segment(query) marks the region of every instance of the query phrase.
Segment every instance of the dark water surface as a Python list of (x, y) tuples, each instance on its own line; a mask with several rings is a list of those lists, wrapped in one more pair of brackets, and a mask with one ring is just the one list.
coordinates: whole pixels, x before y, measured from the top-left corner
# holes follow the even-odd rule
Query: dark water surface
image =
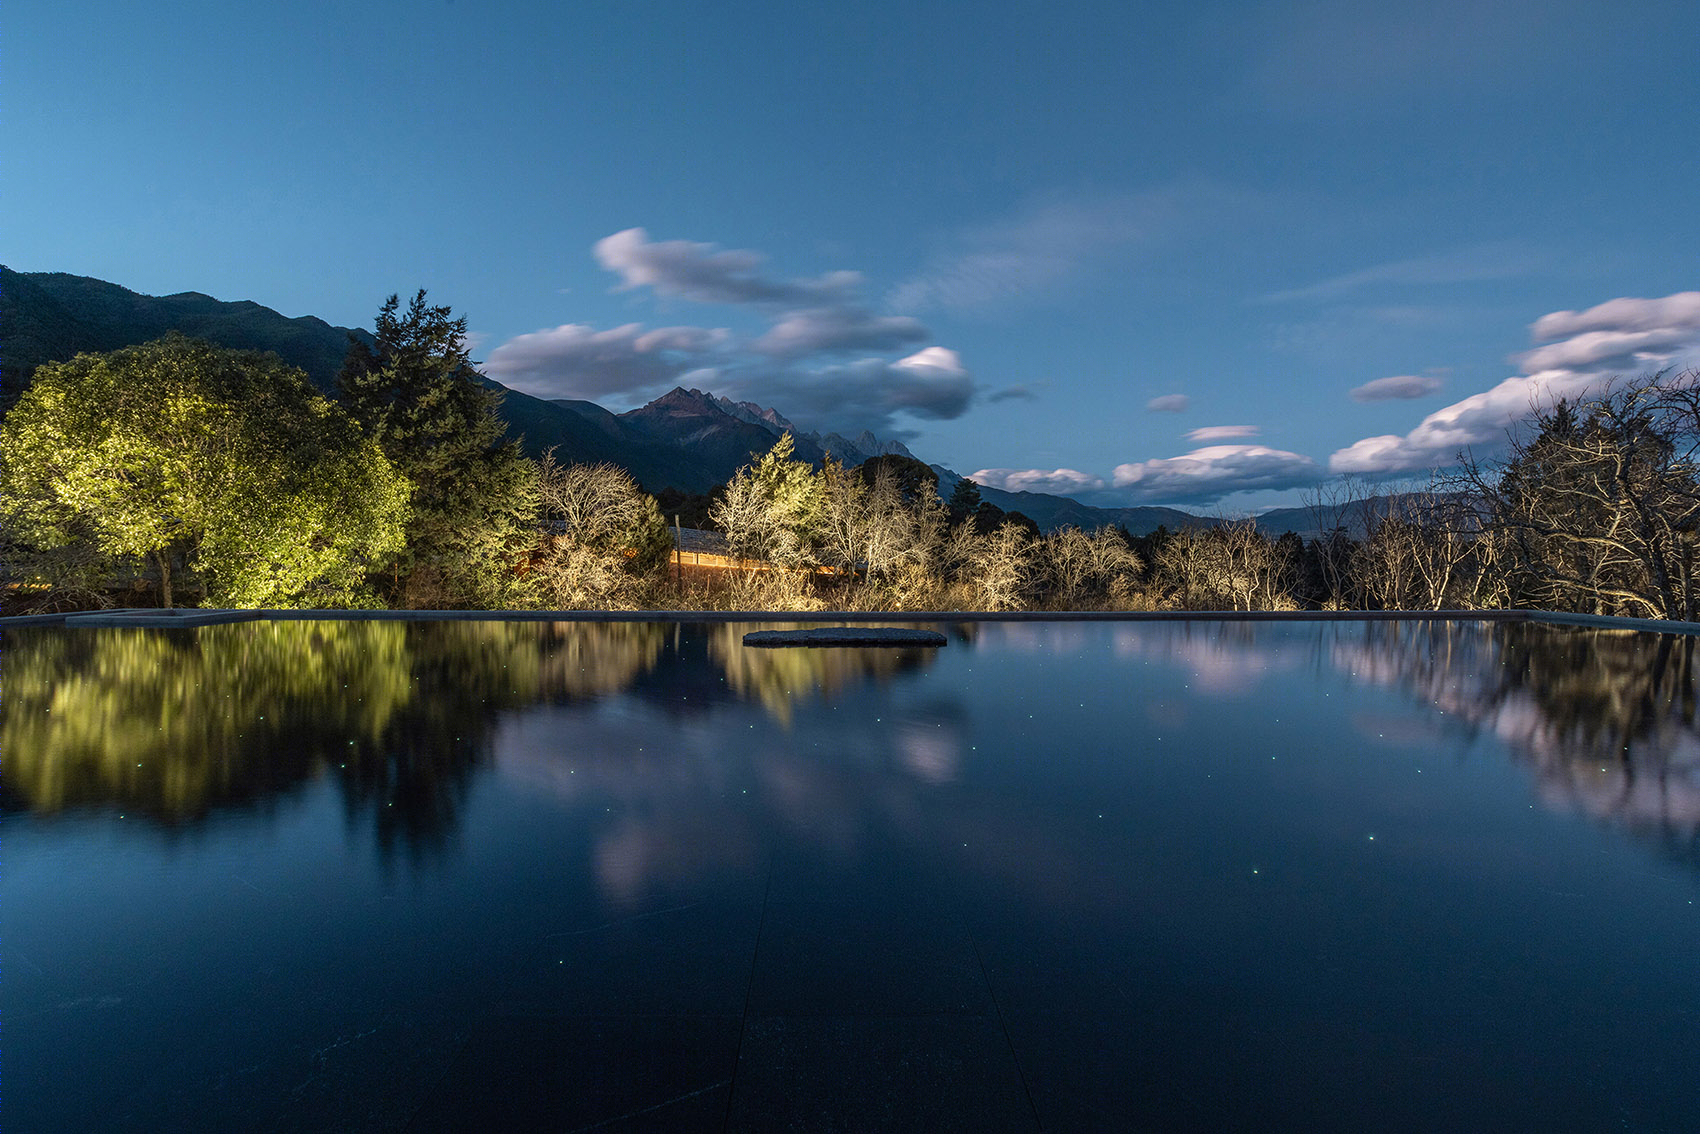
[(1700, 1126), (1700, 763), (1694, 639), (1522, 624), (1188, 623), (950, 624), (944, 650), (746, 650), (740, 625), (284, 622), (177, 630), (21, 628), (5, 632), (0, 657), (0, 1128), (27, 1131), (846, 1130), (1693, 1130)]

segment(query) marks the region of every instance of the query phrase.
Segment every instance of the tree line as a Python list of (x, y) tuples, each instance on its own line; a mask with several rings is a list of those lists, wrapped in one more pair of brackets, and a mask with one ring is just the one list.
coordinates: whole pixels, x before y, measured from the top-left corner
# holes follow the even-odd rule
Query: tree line
[[(620, 468), (526, 459), (497, 414), (500, 392), (480, 376), (466, 350), (466, 321), (418, 292), (404, 310), (395, 295), (380, 307), (371, 344), (352, 339), (333, 400), (273, 355), (234, 351), (176, 334), (136, 347), (43, 366), (0, 425), (0, 595), (7, 612), (142, 604), (275, 607), (978, 610), (1471, 609), (1512, 606), (1694, 620), (1700, 595), (1694, 552), (1700, 521), (1700, 394), (1695, 373), (1651, 375), (1540, 410), (1500, 462), (1470, 457), (1375, 511), (1366, 492), (1337, 481), (1309, 499), (1316, 533), (1269, 538), (1249, 519), (1136, 536), (1119, 527), (1041, 533), (1031, 519), (984, 502), (970, 479), (941, 500), (936, 473), (919, 461), (894, 454), (849, 468), (829, 458), (821, 469), (797, 459), (787, 435), (707, 497), (649, 496)], [(669, 512), (719, 530), (739, 568), (682, 581), (671, 569)]]

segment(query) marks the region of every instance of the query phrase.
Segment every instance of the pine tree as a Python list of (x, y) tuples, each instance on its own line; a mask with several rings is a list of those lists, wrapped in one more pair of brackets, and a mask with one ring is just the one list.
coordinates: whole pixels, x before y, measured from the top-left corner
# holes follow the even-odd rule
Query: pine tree
[(506, 424), (499, 415), (500, 394), (483, 383), (466, 350), (466, 318), (452, 318), (449, 306), (428, 306), (423, 288), (400, 316), (398, 296), (390, 295), (377, 315), (373, 346), (354, 338), (337, 381), (342, 402), (415, 486), (407, 547), (393, 569), (394, 597), (411, 605), (501, 607), (520, 598), (515, 566), (530, 544), (536, 505), (536, 469), (521, 456), (519, 441), (504, 439)]
[(982, 503), (979, 485), (971, 478), (962, 478), (955, 485), (947, 503), (951, 523), (956, 524), (973, 515)]

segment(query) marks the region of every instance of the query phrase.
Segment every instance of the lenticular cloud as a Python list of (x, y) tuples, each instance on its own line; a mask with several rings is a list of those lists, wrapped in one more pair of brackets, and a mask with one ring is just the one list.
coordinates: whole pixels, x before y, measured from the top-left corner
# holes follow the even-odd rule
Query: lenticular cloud
[(1584, 397), (1603, 389), (1611, 380), (1700, 363), (1700, 290), (1651, 299), (1617, 298), (1582, 311), (1560, 311), (1541, 317), (1530, 328), (1536, 346), (1514, 358), (1523, 373), (1429, 415), (1410, 433), (1366, 438), (1334, 453), (1329, 462), (1330, 472), (1378, 475), (1423, 470), (1450, 463), (1462, 449), (1501, 444), (1509, 427), (1562, 398)]

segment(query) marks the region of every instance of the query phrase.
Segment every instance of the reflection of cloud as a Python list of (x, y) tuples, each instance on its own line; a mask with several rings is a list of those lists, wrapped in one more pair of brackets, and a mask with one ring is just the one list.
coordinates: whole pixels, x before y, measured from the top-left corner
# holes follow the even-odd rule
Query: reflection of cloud
[(896, 729), (896, 745), (901, 759), (905, 767), (926, 783), (937, 785), (951, 782), (957, 777), (962, 757), (960, 736), (953, 730), (947, 731), (940, 722), (907, 722)]
[(1116, 626), (1112, 632), (1112, 650), (1121, 659), (1143, 658), (1166, 663), (1189, 674), (1189, 685), (1212, 695), (1236, 695), (1251, 692), (1273, 674), (1302, 665), (1303, 656), (1294, 643), (1258, 633), (1255, 624), (1234, 622), (1206, 623), (1144, 624)]
[(1086, 625), (1078, 623), (999, 622), (980, 623), (978, 644), (1004, 651), (1012, 651), (1029, 654), (1050, 653), (1060, 657), (1075, 655), (1086, 647), (1091, 632)]

